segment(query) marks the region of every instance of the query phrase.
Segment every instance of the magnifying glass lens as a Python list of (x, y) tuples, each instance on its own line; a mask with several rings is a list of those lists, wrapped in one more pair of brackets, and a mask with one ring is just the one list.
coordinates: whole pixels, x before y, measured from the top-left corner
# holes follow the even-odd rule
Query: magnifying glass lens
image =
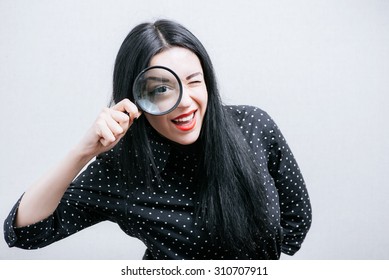
[(136, 104), (145, 112), (155, 115), (161, 115), (166, 114), (174, 110), (178, 105), (181, 99), (182, 93), (182, 85), (177, 75), (171, 70), (165, 67), (159, 66), (153, 66), (155, 67), (150, 67), (141, 72), (136, 79), (134, 84), (133, 91)]

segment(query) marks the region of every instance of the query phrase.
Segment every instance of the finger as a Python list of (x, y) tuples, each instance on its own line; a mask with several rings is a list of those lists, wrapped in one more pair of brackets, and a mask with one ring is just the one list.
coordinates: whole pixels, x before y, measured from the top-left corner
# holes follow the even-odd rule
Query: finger
[(138, 109), (137, 106), (128, 99), (124, 99), (112, 107), (112, 109), (123, 112), (125, 112), (129, 113), (131, 120), (132, 121), (137, 118), (141, 115), (141, 113)]
[(109, 116), (107, 116), (105, 120), (107, 125), (108, 129), (110, 129), (113, 134), (114, 135), (118, 135), (124, 132), (126, 126), (124, 126), (124, 123), (122, 123), (124, 127), (123, 128), (120, 122), (119, 124), (110, 114)]
[(130, 119), (129, 114), (128, 116), (127, 112), (123, 112), (114, 110), (111, 110), (110, 113), (111, 117), (117, 122), (122, 125), (122, 124), (126, 124), (129, 123)]
[[(97, 125), (101, 127), (106, 126), (110, 129), (113, 135), (122, 134), (125, 128), (121, 126), (118, 122), (118, 121), (123, 120), (124, 122), (128, 121), (128, 117), (124, 113), (107, 108), (104, 108), (100, 114), (99, 117), (97, 121)], [(115, 119), (115, 117), (119, 119), (117, 122)]]
[[(125, 134), (131, 125), (133, 120), (131, 121), (129, 114), (126, 112), (122, 112), (114, 110), (111, 110), (111, 115), (112, 119), (118, 123), (122, 129), (122, 131), (118, 130), (115, 130), (115, 134)], [(113, 124), (112, 124), (113, 126), (115, 125)]]
[(103, 138), (102, 138), (99, 140), (101, 144), (105, 147), (107, 147), (115, 143), (116, 141), (117, 143), (117, 140), (113, 141), (107, 140)]
[(100, 138), (100, 142), (104, 145), (108, 143), (111, 143), (115, 141), (116, 139), (116, 138), (112, 132), (112, 130), (108, 127), (107, 123), (103, 118), (96, 123), (97, 127), (97, 133)]

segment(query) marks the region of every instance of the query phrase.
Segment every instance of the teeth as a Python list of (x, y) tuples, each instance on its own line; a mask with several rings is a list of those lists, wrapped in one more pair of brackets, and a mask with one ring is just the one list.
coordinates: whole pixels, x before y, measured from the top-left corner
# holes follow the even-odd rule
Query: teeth
[(173, 120), (175, 122), (187, 122), (191, 120), (194, 116), (194, 113), (192, 114), (191, 115), (186, 117)]

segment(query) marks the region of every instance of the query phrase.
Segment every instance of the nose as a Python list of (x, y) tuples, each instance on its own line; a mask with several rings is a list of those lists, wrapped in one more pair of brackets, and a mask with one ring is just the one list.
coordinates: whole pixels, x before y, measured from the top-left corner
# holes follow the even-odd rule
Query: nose
[(182, 97), (180, 102), (178, 106), (179, 107), (189, 107), (191, 106), (193, 101), (190, 95), (190, 90), (184, 87), (183, 85), (183, 88)]

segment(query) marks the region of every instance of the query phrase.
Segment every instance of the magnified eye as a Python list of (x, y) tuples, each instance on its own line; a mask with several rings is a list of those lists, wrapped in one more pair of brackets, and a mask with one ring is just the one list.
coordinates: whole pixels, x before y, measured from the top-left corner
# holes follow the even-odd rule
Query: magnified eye
[(149, 92), (149, 94), (154, 95), (158, 95), (166, 93), (169, 89), (167, 86), (159, 86), (155, 88)]
[(155, 96), (170, 95), (174, 92), (175, 88), (169, 85), (160, 85), (153, 88), (151, 88), (148, 92), (148, 94), (151, 96)]
[(135, 79), (133, 87), (133, 94), (136, 104), (144, 111), (153, 115), (161, 115), (169, 113), (177, 107), (181, 99), (182, 93), (182, 85), (178, 76), (171, 70), (162, 66), (151, 66), (151, 67), (144, 69)]

